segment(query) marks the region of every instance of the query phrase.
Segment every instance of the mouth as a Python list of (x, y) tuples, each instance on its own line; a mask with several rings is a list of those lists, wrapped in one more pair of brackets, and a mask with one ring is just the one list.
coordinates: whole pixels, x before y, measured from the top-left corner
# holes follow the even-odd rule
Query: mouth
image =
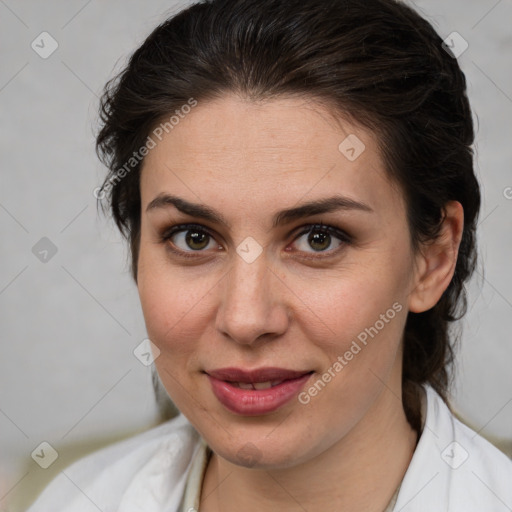
[(298, 371), (272, 367), (267, 367), (253, 370), (246, 370), (238, 368), (224, 368), (205, 372), (209, 378), (213, 392), (219, 402), (231, 412), (242, 415), (252, 416), (265, 414), (275, 411), (290, 401), (302, 388), (313, 373), (313, 371)]

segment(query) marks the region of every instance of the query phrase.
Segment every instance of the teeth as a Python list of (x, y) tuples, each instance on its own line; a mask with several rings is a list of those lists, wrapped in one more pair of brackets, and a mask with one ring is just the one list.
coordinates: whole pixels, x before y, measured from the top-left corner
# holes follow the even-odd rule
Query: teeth
[(253, 383), (254, 389), (259, 390), (268, 389), (272, 387), (272, 382), (270, 381), (266, 381), (268, 382)]
[(241, 389), (252, 390), (263, 390), (268, 389), (277, 385), (284, 381), (278, 380), (276, 381), (270, 381), (257, 383), (253, 383), (233, 382), (232, 384), (237, 387)]
[(238, 387), (242, 389), (246, 389), (251, 390), (253, 389), (253, 385), (250, 383), (235, 383), (237, 387)]

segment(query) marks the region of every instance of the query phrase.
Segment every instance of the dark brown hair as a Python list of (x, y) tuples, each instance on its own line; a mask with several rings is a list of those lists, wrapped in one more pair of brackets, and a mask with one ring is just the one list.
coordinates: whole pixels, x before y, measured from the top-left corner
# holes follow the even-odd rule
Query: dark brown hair
[(414, 10), (395, 0), (213, 0), (193, 4), (157, 27), (134, 53), (123, 71), (106, 85), (100, 112), (102, 126), (97, 138), (97, 153), (110, 170), (102, 189), (117, 225), (131, 243), (133, 276), (136, 280), (140, 227), (139, 160), (126, 172), (126, 164), (137, 150), (146, 144), (152, 129), (163, 119), (172, 115), (193, 98), (200, 103), (231, 92), (254, 101), (292, 95), (322, 101), (332, 112), (352, 119), (376, 133), (389, 176), (403, 189), (414, 250), (438, 235), (446, 203), (451, 200), (459, 201), (464, 209), (464, 229), (454, 276), (449, 286), (436, 306), (424, 313), (409, 313), (404, 335), (403, 378), (403, 405), (412, 427), (419, 428), (417, 384), (430, 383), (446, 401), (455, 340), (449, 324), (465, 313), (466, 303), (464, 284), (472, 273), (476, 262), (475, 233), (480, 203), (479, 185), (474, 174), (472, 145), (474, 138), (472, 116), (466, 93), (465, 77), (456, 60), (442, 45), (442, 40), (431, 25)]

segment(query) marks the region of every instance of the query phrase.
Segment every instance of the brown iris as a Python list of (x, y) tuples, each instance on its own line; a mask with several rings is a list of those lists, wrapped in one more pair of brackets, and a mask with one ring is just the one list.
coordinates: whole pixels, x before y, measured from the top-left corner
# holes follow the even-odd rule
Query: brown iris
[[(324, 231), (317, 231), (319, 230), (310, 232), (308, 237), (308, 241), (313, 249), (321, 251), (327, 249), (330, 245), (330, 235)], [(314, 243), (315, 244), (319, 244), (321, 247), (315, 247)]]
[(209, 240), (209, 236), (207, 233), (196, 230), (189, 230), (186, 235), (186, 242), (189, 247), (194, 250), (200, 250), (205, 248), (208, 244)]

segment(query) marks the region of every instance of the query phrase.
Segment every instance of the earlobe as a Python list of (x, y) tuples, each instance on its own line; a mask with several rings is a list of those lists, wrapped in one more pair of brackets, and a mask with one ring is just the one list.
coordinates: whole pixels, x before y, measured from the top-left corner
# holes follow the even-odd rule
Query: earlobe
[(444, 217), (439, 235), (436, 239), (423, 245), (418, 255), (416, 265), (415, 286), (409, 297), (409, 311), (417, 313), (424, 312), (435, 306), (450, 283), (455, 270), (464, 223), (464, 214), (462, 205), (456, 201), (449, 201), (444, 208)]

